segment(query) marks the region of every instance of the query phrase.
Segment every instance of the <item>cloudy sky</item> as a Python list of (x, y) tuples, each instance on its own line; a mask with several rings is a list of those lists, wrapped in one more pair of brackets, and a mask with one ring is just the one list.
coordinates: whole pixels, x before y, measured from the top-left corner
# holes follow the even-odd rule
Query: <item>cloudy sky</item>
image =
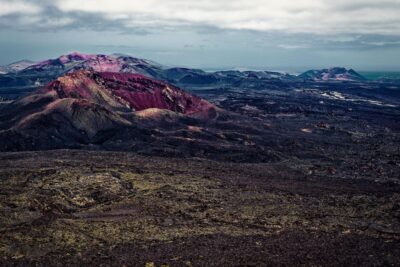
[(262, 69), (298, 71), (310, 68), (337, 66), (352, 67), (361, 70), (400, 70), (400, 0), (295, 0), (105, 0), (0, 0), (0, 65), (26, 58), (36, 60), (55, 57), (73, 51), (89, 53), (123, 53), (154, 60), (164, 64), (208, 68), (228, 68), (237, 67)]

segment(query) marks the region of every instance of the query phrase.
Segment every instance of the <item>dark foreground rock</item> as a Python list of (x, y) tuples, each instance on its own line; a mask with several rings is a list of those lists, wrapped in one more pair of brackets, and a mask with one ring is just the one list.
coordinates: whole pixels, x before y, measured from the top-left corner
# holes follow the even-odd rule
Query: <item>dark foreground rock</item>
[(375, 181), (350, 168), (351, 176), (336, 166), (336, 170), (309, 173), (311, 161), (307, 159), (255, 164), (219, 162), (210, 160), (149, 157), (126, 153), (77, 151), (62, 150), (58, 151), (5, 153), (0, 154), (0, 266), (146, 266), (246, 266), (275, 265), (372, 266), (395, 266), (400, 264), (400, 205), (400, 186), (396, 177), (390, 181), (378, 174)]

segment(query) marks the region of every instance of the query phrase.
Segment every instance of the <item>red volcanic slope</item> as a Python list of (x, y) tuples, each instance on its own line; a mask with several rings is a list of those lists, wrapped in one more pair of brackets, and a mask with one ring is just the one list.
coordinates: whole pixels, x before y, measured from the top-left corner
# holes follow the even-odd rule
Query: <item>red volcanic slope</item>
[(60, 98), (70, 98), (85, 99), (91, 102), (113, 108), (128, 108), (133, 111), (138, 111), (150, 108), (165, 109), (195, 117), (204, 118), (214, 118), (216, 115), (216, 107), (202, 98), (190, 94), (178, 88), (160, 81), (154, 80), (141, 75), (136, 74), (103, 72), (79, 71), (61, 77), (46, 86), (45, 92), (55, 93)]

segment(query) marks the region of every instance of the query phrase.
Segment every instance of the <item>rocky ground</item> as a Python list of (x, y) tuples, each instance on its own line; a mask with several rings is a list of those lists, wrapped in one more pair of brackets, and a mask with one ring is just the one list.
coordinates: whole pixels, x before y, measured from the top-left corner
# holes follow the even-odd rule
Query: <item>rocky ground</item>
[(400, 264), (400, 187), (398, 179), (386, 179), (387, 171), (372, 179), (364, 178), (361, 171), (353, 171), (350, 177), (342, 168), (313, 164), (312, 160), (289, 159), (275, 163), (230, 163), (196, 158), (188, 159), (149, 157), (122, 152), (109, 152), (58, 150), (60, 151), (0, 153), (0, 266), (209, 266), (312, 265), (395, 266)]

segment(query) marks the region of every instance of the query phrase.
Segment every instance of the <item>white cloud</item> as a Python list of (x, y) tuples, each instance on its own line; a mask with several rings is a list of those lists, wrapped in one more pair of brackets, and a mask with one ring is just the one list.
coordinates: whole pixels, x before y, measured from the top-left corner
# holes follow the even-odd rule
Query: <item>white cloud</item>
[[(56, 23), (48, 23), (49, 27), (56, 27), (70, 24), (77, 19), (73, 18), (73, 14), (88, 14), (96, 17), (106, 26), (108, 20), (109, 24), (116, 23), (128, 28), (147, 28), (189, 26), (200, 26), (236, 30), (252, 30), (264, 32), (305, 33), (306, 34), (331, 35), (367, 34), (400, 36), (400, 0), (334, 0), (196, 0), (30, 0), (0, 0), (0, 17), (12, 14), (25, 14), (33, 16), (43, 11), (42, 17), (48, 17), (48, 22), (61, 14), (46, 14), (50, 10), (56, 10), (64, 15), (63, 20)], [(89, 26), (82, 20), (81, 25)], [(77, 28), (80, 21), (76, 21)]]
[(0, 16), (15, 14), (36, 14), (40, 12), (42, 10), (40, 6), (36, 4), (30, 3), (26, 1), (22, 1), (16, 0), (17, 1), (11, 0), (0, 0)]
[(286, 49), (291, 49), (289, 50), (296, 49), (300, 49), (309, 48), (309, 47), (305, 45), (301, 45), (285, 44), (281, 44), (279, 45), (278, 46), (278, 47)]
[(104, 14), (108, 19), (124, 19), (129, 25), (164, 24), (190, 24), (212, 26), (224, 29), (236, 29), (266, 31), (283, 31), (297, 33), (330, 34), (338, 33), (379, 34), (393, 34), (400, 35), (400, 0), (383, 0), (378, 2), (369, 0), (338, 0), (334, 1), (328, 0), (298, 0), (294, 1), (284, 0), (170, 0), (84, 0), (55, 0), (56, 6), (64, 12), (79, 11)]

